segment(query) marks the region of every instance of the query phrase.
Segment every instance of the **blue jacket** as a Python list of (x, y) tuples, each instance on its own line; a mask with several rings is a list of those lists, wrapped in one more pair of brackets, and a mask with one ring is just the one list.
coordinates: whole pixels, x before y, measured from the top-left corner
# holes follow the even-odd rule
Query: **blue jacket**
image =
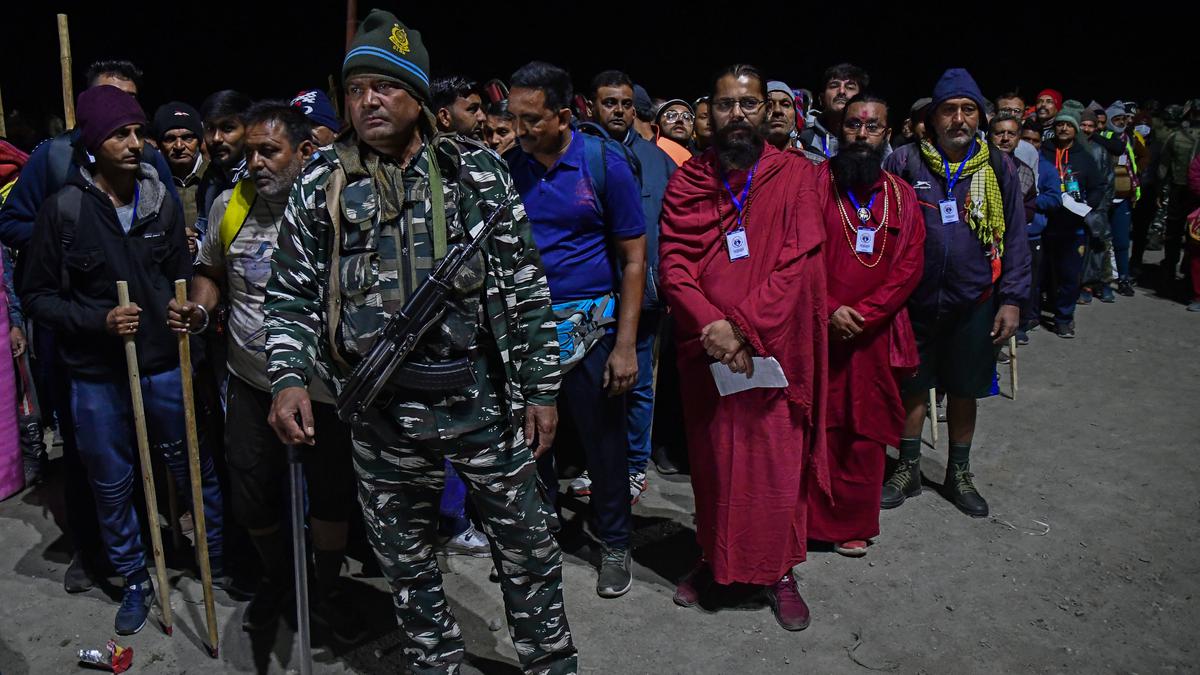
[(1039, 158), (1037, 174), (1037, 191), (1035, 212), (1027, 228), (1028, 239), (1032, 241), (1040, 240), (1042, 233), (1046, 227), (1048, 213), (1061, 207), (1062, 203), (1062, 198), (1059, 178), (1054, 164), (1043, 155), (1039, 154)]
[(677, 168), (675, 162), (655, 144), (648, 141), (631, 129), (627, 133), (623, 142), (638, 160), (641, 172), (641, 200), (646, 226), (646, 285), (644, 305), (650, 307), (660, 307), (662, 303), (658, 287), (657, 265), (658, 261), (659, 219), (667, 183)]
[[(1092, 149), (1076, 142), (1067, 153), (1067, 163), (1078, 181), (1084, 202), (1094, 209), (1099, 209), (1102, 204), (1108, 205), (1106, 192), (1108, 184), (1092, 153)], [(1059, 208), (1047, 209), (1045, 230), (1051, 233), (1067, 234), (1083, 233), (1086, 227), (1084, 218), (1073, 213), (1061, 206), (1061, 180), (1055, 166), (1056, 148), (1052, 142), (1044, 144), (1041, 151), (1043, 159), (1051, 164), (1055, 179), (1059, 183), (1060, 199)]]
[[(0, 243), (14, 249), (20, 250), (30, 241), (38, 212), (45, 201), (64, 187), (67, 177), (78, 173), (77, 150), (74, 145), (78, 137), (78, 130), (73, 130), (65, 134), (43, 142), (36, 147), (23, 168), (20, 177), (0, 211)], [(169, 166), (163, 155), (151, 146), (146, 145), (143, 155), (143, 161), (155, 167), (161, 180), (176, 203), (180, 203)], [(67, 174), (54, 176), (52, 168), (56, 163), (67, 166)], [(68, 151), (72, 153), (69, 159), (61, 156), (52, 159), (51, 153), (64, 153)]]
[(983, 245), (967, 223), (963, 208), (974, 176), (964, 177), (956, 183), (953, 193), (959, 207), (959, 223), (942, 224), (938, 203), (947, 198), (946, 181), (927, 166), (920, 153), (920, 144), (912, 143), (897, 149), (884, 163), (884, 169), (900, 176), (914, 188), (926, 224), (925, 267), (921, 281), (909, 300), (909, 307), (912, 312), (928, 316), (965, 310), (995, 295), (1002, 305), (1023, 306), (1030, 292), (1031, 262), (1020, 182), (1013, 160), (995, 147), (990, 145), (991, 156), (998, 157), (1002, 171), (998, 178), (1001, 189), (1006, 223), (1000, 275), (993, 285), (991, 262)]

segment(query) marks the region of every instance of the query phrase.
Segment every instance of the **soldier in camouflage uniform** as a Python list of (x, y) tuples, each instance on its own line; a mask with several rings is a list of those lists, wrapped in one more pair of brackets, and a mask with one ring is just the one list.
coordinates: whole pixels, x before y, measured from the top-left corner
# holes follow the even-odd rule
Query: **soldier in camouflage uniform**
[[(395, 609), (407, 639), (405, 653), (413, 673), (456, 673), (465, 653), (461, 632), (447, 604), (433, 547), (445, 458), (465, 480), (489, 540), (518, 657), (526, 673), (575, 673), (578, 661), (563, 606), (560, 551), (547, 526), (530, 445), (540, 454), (550, 446), (556, 425), (555, 399), (561, 375), (548, 286), (522, 205), (515, 199), (510, 213), (454, 281), (455, 293), (442, 320), (423, 337), (408, 360), (429, 363), (460, 359), (470, 364), (476, 384), (453, 391), (413, 391), (395, 376), (363, 423), (353, 429), (354, 460), (369, 539), (394, 592)], [(435, 137), (429, 112), (428, 59), (418, 33), (403, 26), (390, 13), (376, 10), (363, 22), (344, 63), (348, 113), (354, 126), (307, 167), (293, 190), (280, 231), (266, 305), (270, 376), (275, 394), (270, 421), (285, 443), (310, 442), (313, 431), (305, 385), (315, 373), (338, 392), (351, 367), (368, 352), (389, 318), (428, 275), (444, 252), (515, 192), (502, 162), (484, 147), (460, 137)]]

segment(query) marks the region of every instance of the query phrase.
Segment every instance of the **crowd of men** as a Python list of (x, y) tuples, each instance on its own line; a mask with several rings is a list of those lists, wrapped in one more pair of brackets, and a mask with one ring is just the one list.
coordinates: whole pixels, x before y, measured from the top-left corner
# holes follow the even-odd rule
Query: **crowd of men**
[[(871, 92), (868, 73), (848, 63), (830, 67), (814, 96), (741, 63), (722, 69), (701, 98), (653, 99), (623, 71), (601, 71), (578, 96), (568, 71), (538, 60), (483, 86), (462, 75), (434, 76), (421, 34), (379, 9), (363, 20), (342, 64), (342, 114), (321, 89), (261, 102), (230, 89), (212, 94), (198, 107), (170, 101), (148, 117), (138, 99), (141, 72), (127, 61), (96, 62), (77, 101), (78, 127), (39, 145), (30, 156), (2, 142), (0, 238), (17, 265), (5, 261), (8, 334), (17, 368), (0, 372), (15, 387), (21, 415), (22, 483), (34, 484), (46, 468), (43, 427), (57, 427), (73, 559), (63, 583), (68, 592), (85, 592), (106, 575), (124, 577), (115, 630), (125, 635), (142, 629), (156, 596), (145, 554), (146, 507), (137, 501), (132, 402), (122, 339), (134, 337), (150, 440), (192, 518), (204, 518), (215, 587), (246, 604), (242, 628), (262, 632), (286, 610), (293, 582), (285, 446), (302, 445), (316, 620), (347, 644), (367, 631), (338, 585), (357, 520), (391, 588), (413, 672), (453, 672), (464, 657), (463, 636), (444, 595), (435, 551), (492, 557), (519, 659), (525, 672), (575, 673), (578, 660), (562, 594), (560, 485), (588, 502), (584, 530), (599, 546), (596, 593), (614, 599), (631, 589), (631, 516), (649, 474), (690, 473), (701, 557), (675, 590), (675, 604), (765, 598), (783, 629), (803, 630), (811, 617), (793, 576), (812, 539), (846, 556), (864, 556), (879, 533), (879, 513), (921, 493), (921, 434), (934, 390), (945, 396), (949, 449), (941, 492), (970, 517), (989, 514), (970, 467), (978, 399), (995, 394), (997, 359), (1013, 335), (1024, 345), (1039, 326), (1073, 338), (1076, 306), (1134, 294), (1145, 250), (1166, 249), (1155, 284), (1164, 296), (1179, 293), (1181, 253), (1194, 311), (1200, 311), (1200, 234), (1187, 231), (1200, 196), (1200, 100), (1184, 108), (1127, 102), (1083, 105), (1051, 89), (986, 98), (967, 70), (949, 68), (912, 107), (898, 107)], [(347, 422), (335, 407), (349, 374), (390, 332), (387, 324), (428, 281), (451, 249), (471, 241), (490, 231), (451, 281), (447, 303), (368, 410)], [(203, 504), (190, 505), (178, 334), (194, 340)], [(173, 297), (174, 279), (191, 279), (186, 303)], [(128, 281), (132, 304), (119, 307), (116, 281)], [(36, 358), (30, 368), (25, 328), (31, 327)], [(900, 452), (891, 473), (885, 471), (888, 445)], [(247, 591), (238, 578), (249, 568), (257, 578)]]

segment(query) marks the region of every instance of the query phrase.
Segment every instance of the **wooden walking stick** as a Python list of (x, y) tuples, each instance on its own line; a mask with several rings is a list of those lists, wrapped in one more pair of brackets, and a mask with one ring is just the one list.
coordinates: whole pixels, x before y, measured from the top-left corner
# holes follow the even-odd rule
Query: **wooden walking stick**
[(1015, 336), (1011, 336), (1009, 340), (1010, 356), (1010, 381), (1012, 392), (1012, 399), (1015, 400), (1018, 389), (1017, 360), (1017, 342)]
[(928, 414), (930, 421), (932, 443), (936, 445), (938, 438), (937, 400), (936, 388), (929, 389)]
[[(150, 531), (153, 556), (155, 564), (158, 587), (158, 597), (165, 633), (170, 636), (173, 632), (173, 625), (166, 566), (164, 560), (161, 536), (157, 514), (157, 503), (141, 387), (136, 345), (134, 335), (124, 335), (124, 341), (129, 383), (131, 393), (139, 458), (148, 517), (147, 523)], [(127, 281), (117, 281), (119, 305), (125, 307), (130, 305)]]
[(2, 94), (0, 94), (0, 137), (6, 137), (6, 126), (4, 110)]
[(358, 22), (357, 17), (358, 13), (357, 8), (357, 0), (347, 0), (347, 11), (345, 43), (347, 52), (349, 51), (358, 27)]
[(64, 110), (64, 118), (67, 130), (75, 128), (76, 122), (72, 75), (72, 62), (67, 14), (57, 14), (57, 22), (60, 51), (60, 58), (62, 77), (62, 90)]
[[(186, 332), (178, 334), (178, 338), (188, 457), (192, 500), (193, 529), (201, 574), (209, 642), (209, 655), (217, 659), (219, 646), (208, 544), (206, 534), (207, 529), (201, 481), (201, 473), (195, 412), (192, 367), (190, 352), (190, 335)], [(187, 302), (187, 280), (180, 279), (175, 281), (175, 300), (181, 305)]]

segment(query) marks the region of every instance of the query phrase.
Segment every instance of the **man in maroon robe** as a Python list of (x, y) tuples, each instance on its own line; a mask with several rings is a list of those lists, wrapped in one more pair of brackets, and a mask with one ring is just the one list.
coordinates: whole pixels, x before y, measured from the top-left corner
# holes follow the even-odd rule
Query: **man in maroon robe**
[(898, 446), (905, 419), (898, 379), (913, 372), (920, 362), (905, 304), (923, 272), (925, 225), (914, 191), (908, 184), (880, 168), (889, 136), (887, 103), (875, 95), (859, 93), (846, 105), (838, 154), (818, 168), (818, 181), (831, 188), (821, 192), (826, 236), (823, 249), (827, 280), (829, 327), (829, 375), (826, 422), (831, 493), (809, 492), (809, 538), (834, 543), (835, 552), (850, 556), (866, 555), (868, 540), (879, 534), (880, 490), (883, 483), (886, 445)]
[[(765, 145), (761, 130), (766, 110), (765, 81), (752, 66), (732, 66), (716, 79), (711, 100), (715, 146), (682, 166), (668, 184), (661, 220), (661, 284), (675, 322), (680, 376), (696, 506), (697, 537), (705, 558), (676, 590), (675, 603), (692, 607), (712, 581), (722, 585), (747, 584), (763, 587), (780, 624), (788, 630), (801, 630), (809, 624), (809, 612), (790, 571), (806, 558), (808, 490), (829, 491), (824, 438), (824, 408), (827, 350), (826, 289), (821, 247), (824, 233), (815, 168), (801, 156)], [(709, 365), (720, 362), (736, 373), (753, 373), (755, 356), (777, 359), (788, 382), (784, 388), (759, 388), (720, 397)]]

